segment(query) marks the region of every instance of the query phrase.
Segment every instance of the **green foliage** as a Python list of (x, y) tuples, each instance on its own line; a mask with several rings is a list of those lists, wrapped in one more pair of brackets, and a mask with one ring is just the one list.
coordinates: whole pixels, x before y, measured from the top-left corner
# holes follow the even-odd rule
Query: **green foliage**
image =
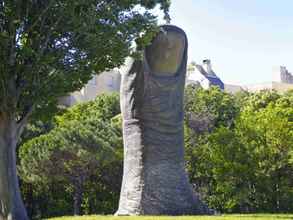
[(37, 120), (33, 122), (28, 124), (25, 129), (21, 137), (21, 141), (20, 141), (19, 145), (21, 145), (26, 142), (34, 138), (47, 133), (54, 127), (54, 125), (51, 117), (51, 121), (47, 121)]
[[(15, 147), (10, 145), (18, 142), (30, 118), (34, 116), (41, 119), (55, 112), (59, 97), (65, 96), (74, 91), (79, 90), (95, 75), (123, 64), (126, 57), (132, 54), (134, 40), (140, 41), (141, 49), (148, 43), (157, 27), (156, 16), (149, 12), (159, 4), (167, 17), (170, 0), (154, 0), (150, 1), (132, 0), (111, 1), (95, 0), (33, 0), (0, 0), (0, 127), (6, 127), (8, 123), (13, 129), (1, 129), (0, 136), (8, 136), (14, 139), (3, 144), (2, 148)], [(4, 204), (4, 207), (22, 207), (22, 204)], [(10, 175), (14, 185), (18, 186), (17, 176)], [(0, 176), (0, 182), (7, 181), (5, 176)], [(10, 191), (7, 195), (11, 197), (14, 192)], [(25, 215), (25, 210), (19, 210), (24, 208), (17, 210)], [(20, 199), (20, 194), (12, 196)]]
[[(231, 123), (223, 123), (215, 124), (214, 129), (196, 136), (190, 127), (186, 125), (186, 137), (187, 167), (191, 177), (192, 182), (197, 186), (202, 196), (206, 199), (210, 206), (220, 211), (227, 212), (289, 212), (293, 210), (293, 195), (292, 174), (293, 166), (292, 162), (293, 140), (293, 126), (292, 121), (293, 111), (292, 92), (282, 95), (275, 92), (263, 91), (263, 92), (252, 94), (242, 94), (240, 99), (236, 102), (230, 102), (235, 107), (230, 106), (231, 109), (240, 108), (239, 112), (231, 117), (233, 126), (230, 126)], [(217, 108), (212, 108), (220, 115), (228, 115), (230, 111), (226, 109), (226, 113), (223, 113), (223, 108), (216, 104), (219, 102), (211, 97), (204, 97), (197, 93), (193, 93), (190, 99), (194, 99), (199, 105), (208, 101), (213, 100), (208, 106), (217, 106)], [(205, 101), (199, 100), (202, 96)], [(227, 118), (222, 121), (226, 122)]]
[(49, 132), (49, 133), (33, 139), (24, 144), (21, 148), (19, 155), (21, 159), (21, 169), (27, 180), (32, 182), (37, 181), (43, 181), (47, 182), (55, 178), (60, 181), (64, 181), (64, 179), (70, 182), (70, 179), (75, 177), (84, 178), (89, 176), (97, 171), (99, 167), (106, 163), (110, 163), (112, 158), (115, 158), (116, 148), (121, 146), (122, 141), (119, 135), (119, 131), (115, 131), (110, 124), (94, 117), (81, 121), (67, 121), (67, 123), (57, 127)]
[(230, 127), (234, 127), (234, 120), (240, 110), (235, 103), (235, 98), (231, 95), (223, 92), (217, 87), (213, 87), (208, 90), (202, 89), (204, 88), (188, 86), (185, 91), (185, 98), (184, 102), (185, 114), (185, 151), (187, 171), (188, 171), (191, 181), (199, 192), (204, 198), (211, 198), (208, 196), (212, 196), (210, 192), (212, 188), (213, 180), (211, 172), (212, 166), (211, 161), (204, 159), (209, 157), (210, 151), (205, 151), (204, 147), (208, 141), (209, 134), (213, 132), (216, 128), (221, 126)]
[(97, 97), (94, 101), (90, 101), (86, 103), (78, 104), (70, 108), (65, 110), (65, 112), (61, 115), (60, 116), (56, 116), (55, 119), (56, 123), (60, 126), (67, 123), (67, 121), (75, 120), (78, 121), (82, 121), (90, 117), (98, 118), (105, 121), (108, 121), (113, 117), (119, 114), (120, 113), (119, 94), (117, 93), (114, 93), (110, 94), (102, 94)]
[[(281, 214), (277, 215), (269, 214), (258, 214), (242, 215), (236, 214), (238, 215), (231, 215), (209, 216), (180, 216), (176, 217), (172, 216), (124, 216), (123, 219), (126, 220), (172, 220), (175, 218), (179, 220), (257, 220), (274, 220), (278, 219), (287, 220), (291, 220), (293, 216), (292, 214)], [(73, 217), (73, 216), (55, 218), (51, 218), (48, 220), (118, 220), (122, 218), (118, 216), (110, 216), (92, 215), (94, 216)]]
[(140, 1), (136, 0), (111, 1), (91, 0), (82, 0), (70, 1), (66, 0), (22, 1), (3, 0), (0, 4), (0, 106), (0, 113), (6, 113), (23, 126), (32, 112), (40, 116), (50, 112), (56, 106), (57, 98), (80, 89), (91, 79), (93, 75), (119, 66), (123, 64), (125, 57), (131, 55), (133, 40), (139, 42), (141, 48), (148, 44), (157, 28), (156, 23), (156, 16), (149, 11), (158, 5), (168, 18), (169, 0)]
[[(117, 94), (105, 95), (99, 96), (93, 101), (75, 106), (65, 111), (64, 115), (56, 116), (56, 126), (48, 133), (32, 139), (21, 146), (19, 154), (21, 159), (19, 169), (25, 187), (31, 186), (34, 192), (24, 192), (25, 199), (30, 201), (39, 200), (46, 194), (46, 199), (39, 204), (38, 207), (32, 207), (38, 211), (32, 214), (35, 216), (46, 216), (72, 214), (73, 206), (71, 201), (79, 198), (80, 196), (83, 213), (87, 214), (96, 212), (105, 213), (113, 212), (118, 199), (122, 172), (122, 138), (121, 127), (112, 122), (112, 118), (119, 113), (119, 98)], [(56, 208), (47, 210), (46, 207), (54, 207)]]
[(206, 131), (211, 130), (215, 127), (222, 126), (232, 126), (233, 120), (237, 114), (239, 110), (235, 105), (235, 101), (233, 96), (227, 93), (222, 92), (218, 87), (213, 87), (209, 90), (205, 90), (200, 87), (193, 88), (191, 85), (186, 88), (185, 94), (184, 107), (186, 116), (185, 120), (190, 127), (202, 132)]
[[(213, 208), (222, 212), (293, 212), (293, 194), (292, 176), (293, 164), (293, 92), (282, 94), (266, 91), (258, 93), (244, 93), (233, 95), (225, 93), (214, 87), (208, 90), (188, 87), (185, 93), (185, 144), (187, 169), (192, 183), (205, 201)], [(122, 146), (121, 117), (119, 110), (119, 98), (117, 94), (107, 95), (100, 95), (95, 101), (74, 106), (55, 118), (55, 127), (49, 133), (33, 139), (25, 144), (21, 150), (22, 166), (20, 170), (24, 180), (23, 188), (26, 201), (32, 201), (33, 216), (38, 217), (64, 215), (72, 214), (72, 203), (75, 187), (70, 177), (81, 176), (88, 167), (92, 167), (91, 171), (95, 171), (88, 175), (83, 185), (82, 213), (87, 214), (98, 213), (105, 214), (114, 213), (117, 207), (119, 196), (122, 172)], [(37, 134), (46, 132), (42, 130), (35, 130)], [(270, 219), (267, 215), (263, 219)]]

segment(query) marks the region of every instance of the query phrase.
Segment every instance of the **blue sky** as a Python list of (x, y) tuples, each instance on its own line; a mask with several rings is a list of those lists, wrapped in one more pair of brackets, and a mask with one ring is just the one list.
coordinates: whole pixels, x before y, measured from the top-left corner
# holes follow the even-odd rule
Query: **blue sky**
[(293, 73), (293, 0), (195, 0), (172, 0), (170, 12), (172, 20), (172, 24), (179, 26), (186, 31), (189, 41), (189, 61), (194, 61), (199, 64), (203, 59), (207, 58), (211, 59), (214, 70), (223, 81), (227, 83), (244, 84), (250, 84), (271, 81), (272, 75), (272, 67), (282, 65), (286, 66)]

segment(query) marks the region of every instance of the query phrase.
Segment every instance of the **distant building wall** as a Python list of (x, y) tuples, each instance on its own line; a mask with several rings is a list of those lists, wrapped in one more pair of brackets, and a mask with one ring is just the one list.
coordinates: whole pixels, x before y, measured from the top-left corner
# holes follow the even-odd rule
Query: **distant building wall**
[(281, 93), (293, 89), (293, 75), (288, 71), (286, 67), (283, 66), (273, 67), (272, 81), (270, 82), (261, 83), (248, 85), (240, 86), (242, 87), (238, 86), (239, 87), (238, 89), (236, 85), (231, 85), (225, 84), (225, 91), (233, 93), (239, 89), (245, 90), (251, 92), (258, 92), (262, 90), (274, 90)]
[(97, 95), (104, 93), (111, 92), (119, 92), (120, 88), (121, 75), (118, 69), (114, 69), (114, 70), (106, 72), (104, 72), (98, 75), (93, 77), (80, 91), (72, 92), (69, 96), (63, 97), (59, 100), (59, 103), (66, 106), (71, 106), (77, 103), (85, 102), (88, 101), (93, 100), (95, 99)]
[(230, 93), (234, 94), (238, 92), (244, 91), (245, 90), (241, 87), (243, 86), (228, 84), (224, 84), (224, 91)]
[(262, 90), (271, 90), (273, 89), (273, 85), (272, 82), (265, 82), (267, 83), (262, 83), (247, 85), (243, 86), (243, 89), (250, 92), (258, 92)]
[[(205, 89), (207, 89), (213, 86), (219, 86), (223, 90), (230, 93), (234, 93), (245, 90), (251, 92), (255, 92), (267, 89), (268, 90), (275, 90), (280, 92), (284, 92), (293, 89), (293, 75), (289, 73), (286, 67), (281, 66), (273, 68), (273, 78), (272, 82), (262, 83), (242, 86), (229, 84), (224, 84), (218, 76), (214, 73), (212, 69), (210, 60), (204, 60), (202, 65), (197, 65), (195, 64), (188, 70), (186, 80), (186, 85), (192, 84), (199, 85)], [(71, 106), (75, 104), (92, 100), (96, 98), (96, 96), (102, 93), (113, 92), (119, 92), (120, 88), (121, 75), (120, 72), (126, 71), (122, 68), (126, 68), (130, 64), (127, 64), (119, 69), (115, 69), (107, 72), (105, 72), (93, 77), (81, 90), (73, 93), (68, 96), (60, 98), (59, 103), (65, 106)]]
[(195, 84), (199, 84), (202, 88), (207, 89), (211, 86), (210, 85), (208, 79), (196, 68), (193, 69), (189, 72), (187, 74), (186, 81), (186, 85)]
[(277, 91), (281, 92), (285, 92), (291, 90), (293, 90), (293, 83), (289, 84), (290, 83), (283, 83), (273, 82), (272, 85), (273, 85), (272, 88)]
[(293, 89), (293, 75), (289, 72), (285, 66), (279, 66), (273, 68), (272, 80), (271, 82), (254, 84), (250, 85), (247, 85), (242, 88), (246, 89), (248, 91), (253, 92), (257, 92), (263, 90), (274, 90), (280, 92), (285, 92), (289, 90)]
[(279, 67), (274, 67), (273, 70), (273, 81), (276, 82), (282, 83), (293, 84), (293, 75), (285, 68), (287, 67), (281, 66), (277, 66)]
[(278, 92), (285, 92), (289, 90), (293, 89), (293, 84), (278, 82), (268, 82), (266, 83), (262, 83), (250, 85), (243, 86), (244, 89), (250, 92), (258, 92), (262, 90), (274, 90)]

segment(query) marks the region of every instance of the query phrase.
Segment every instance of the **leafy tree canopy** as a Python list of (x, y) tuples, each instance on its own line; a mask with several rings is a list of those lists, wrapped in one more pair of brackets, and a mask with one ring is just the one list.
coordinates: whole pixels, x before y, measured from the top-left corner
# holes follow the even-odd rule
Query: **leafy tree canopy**
[(200, 87), (187, 86), (185, 93), (184, 108), (186, 114), (185, 120), (189, 126), (189, 127), (193, 128), (198, 132), (203, 132), (211, 130), (215, 127), (222, 125), (228, 126), (232, 125), (233, 121), (239, 110), (235, 104), (235, 100), (232, 95), (221, 91), (218, 87), (211, 87), (210, 89), (206, 90)]
[(130, 54), (132, 42), (136, 39), (142, 44), (149, 42), (154, 32), (157, 18), (148, 11), (159, 4), (167, 16), (170, 0), (143, 1), (131, 0), (114, 1), (86, 0), (69, 1), (65, 0), (20, 1), (10, 0), (2, 0), (0, 4), (0, 107), (1, 115), (10, 115), (18, 122), (25, 120), (32, 111), (38, 112), (43, 109), (56, 104), (56, 98), (81, 88), (93, 75), (123, 64), (124, 58)]
[(159, 5), (161, 10), (165, 12), (167, 21), (170, 0), (74, 0), (0, 0), (0, 150), (2, 155), (9, 155), (0, 161), (0, 202), (5, 209), (0, 209), (0, 218), (21, 219), (28, 219), (23, 202), (21, 198), (16, 169), (16, 148), (25, 127), (33, 114), (46, 115), (56, 107), (58, 98), (80, 89), (91, 79), (93, 75), (121, 65), (127, 56), (132, 55), (132, 46), (135, 40), (139, 48), (143, 48), (152, 38), (157, 31), (156, 16), (149, 11)]
[(82, 121), (89, 117), (99, 118), (100, 119), (106, 121), (110, 120), (113, 117), (119, 114), (120, 112), (120, 107), (119, 94), (117, 93), (114, 93), (110, 94), (102, 94), (98, 96), (95, 100), (84, 103), (81, 103), (74, 106), (65, 110), (60, 116), (56, 115), (55, 120), (59, 126), (63, 124), (66, 124), (68, 120), (69, 121), (73, 120)]
[[(236, 102), (231, 104), (241, 108), (238, 113), (231, 118), (233, 122), (233, 127), (229, 126), (229, 123), (220, 123), (215, 125), (214, 129), (209, 132), (196, 135), (190, 131), (190, 127), (186, 126), (186, 149), (187, 167), (192, 181), (198, 188), (204, 198), (206, 198), (211, 207), (224, 212), (251, 212), (262, 211), (271, 212), (292, 211), (292, 190), (292, 174), (293, 166), (292, 162), (293, 142), (293, 122), (292, 118), (293, 112), (292, 91), (285, 94), (278, 94), (273, 91), (262, 91), (262, 92), (251, 94), (249, 93), (241, 95), (242, 103)], [(199, 104), (210, 100), (214, 103), (209, 106), (215, 106), (217, 102), (216, 99), (204, 97), (203, 100), (198, 100), (200, 96), (193, 96), (189, 97), (195, 99), (194, 102)], [(222, 108), (217, 108), (216, 112), (220, 113)]]
[(116, 170), (120, 170), (118, 174), (115, 178), (115, 183), (119, 185), (121, 172), (122, 158), (122, 136), (120, 128), (111, 123), (111, 118), (115, 115), (119, 113), (119, 101), (117, 93), (112, 95), (101, 95), (94, 101), (88, 103), (80, 104), (69, 109), (61, 116), (57, 117), (58, 124), (48, 133), (32, 139), (24, 144), (20, 149), (19, 155), (21, 159), (21, 163), (19, 169), (22, 179), (27, 183), (31, 183), (35, 186), (48, 186), (52, 183), (57, 184), (61, 182), (66, 186), (67, 190), (72, 190), (74, 201), (75, 214), (80, 214), (81, 205), (86, 186), (92, 184), (88, 181), (95, 179), (99, 185), (105, 181), (109, 183), (109, 178), (114, 181), (112, 174), (117, 173)]

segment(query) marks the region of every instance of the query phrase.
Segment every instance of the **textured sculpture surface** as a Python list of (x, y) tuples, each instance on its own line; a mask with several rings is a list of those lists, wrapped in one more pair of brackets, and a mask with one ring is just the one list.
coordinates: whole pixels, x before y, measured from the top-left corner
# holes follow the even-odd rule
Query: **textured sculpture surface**
[(130, 68), (122, 75), (121, 90), (121, 106), (123, 121), (124, 155), (124, 173), (119, 205), (116, 215), (172, 215), (195, 214), (210, 214), (208, 209), (194, 194), (185, 171), (184, 154), (183, 115), (183, 97), (185, 81), (187, 57), (187, 39), (184, 31), (175, 26), (164, 25), (149, 47), (145, 49), (143, 60), (132, 61)]

